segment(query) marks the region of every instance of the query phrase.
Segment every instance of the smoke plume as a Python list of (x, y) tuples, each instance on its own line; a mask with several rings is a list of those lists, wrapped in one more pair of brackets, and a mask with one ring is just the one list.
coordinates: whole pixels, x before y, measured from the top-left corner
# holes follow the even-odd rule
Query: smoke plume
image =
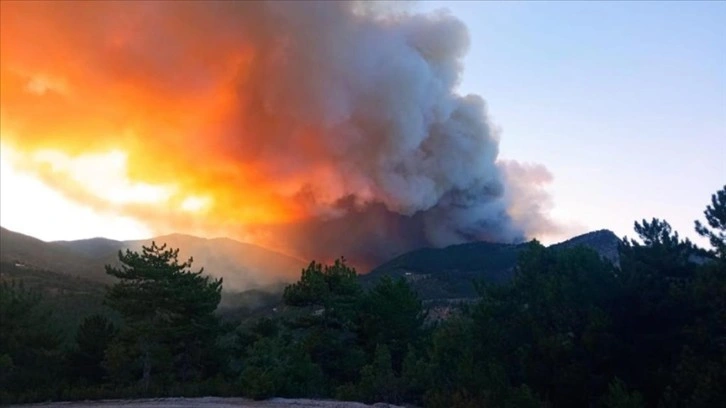
[[(545, 169), (498, 160), (499, 135), (491, 123), (482, 97), (457, 93), (469, 40), (465, 25), (447, 12), (420, 14), (387, 10), (360, 2), (159, 2), (19, 2), (2, 4), (1, 60), (3, 141), (24, 154), (23, 164), (71, 197), (98, 208), (136, 216), (162, 231), (181, 230), (234, 236), (306, 258), (327, 259), (342, 255), (367, 265), (413, 247), (446, 245), (477, 240), (515, 242), (554, 228), (546, 216), (549, 200), (543, 189), (550, 177)], [(60, 152), (71, 159), (115, 150), (123, 153), (122, 175), (130, 184), (163, 189), (156, 199), (116, 201), (89, 187), (83, 176), (37, 152)], [(191, 212), (182, 205), (194, 197), (206, 204)]]

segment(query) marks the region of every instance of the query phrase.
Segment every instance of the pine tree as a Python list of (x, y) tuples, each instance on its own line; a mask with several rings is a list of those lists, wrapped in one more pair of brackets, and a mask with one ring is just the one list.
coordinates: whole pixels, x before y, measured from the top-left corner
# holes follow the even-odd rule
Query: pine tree
[(70, 363), (74, 376), (90, 383), (100, 383), (106, 378), (107, 374), (102, 364), (104, 359), (106, 350), (113, 339), (116, 335), (117, 329), (109, 319), (101, 315), (94, 315), (85, 319), (78, 328), (76, 335), (76, 349), (70, 354)]
[(106, 265), (106, 272), (120, 280), (107, 292), (106, 303), (121, 314), (125, 323), (114, 351), (115, 361), (110, 362), (112, 366), (123, 367), (125, 360), (140, 361), (141, 383), (146, 388), (150, 386), (152, 373), (156, 372), (164, 379), (187, 381), (195, 379), (204, 374), (206, 364), (213, 359), (208, 358), (213, 349), (220, 323), (214, 313), (221, 299), (222, 279), (215, 280), (203, 274), (203, 268), (195, 272), (190, 269), (194, 259), (179, 264), (178, 257), (179, 249), (169, 249), (166, 245), (158, 246), (153, 241), (150, 247), (143, 246), (141, 253), (129, 251), (119, 253), (120, 269)]
[(715, 252), (720, 259), (726, 260), (726, 184), (722, 189), (712, 195), (711, 204), (705, 209), (704, 213), (708, 226), (703, 225), (700, 221), (695, 220), (695, 228), (698, 234), (708, 239)]
[(321, 367), (323, 372), (331, 382), (333, 388), (341, 384), (356, 381), (359, 375), (360, 369), (365, 364), (365, 353), (361, 350), (356, 337), (356, 322), (363, 294), (362, 289), (356, 277), (356, 270), (346, 264), (345, 259), (341, 258), (335, 261), (333, 265), (325, 265), (313, 262), (303, 271), (299, 281), (286, 287), (283, 296), (284, 304), (298, 309), (298, 318), (294, 319), (291, 323), (298, 331), (303, 343), (313, 362)]
[(30, 390), (48, 390), (54, 386), (60, 373), (61, 351), (62, 338), (59, 331), (53, 325), (52, 313), (41, 304), (41, 293), (25, 288), (23, 284), (5, 281), (0, 283), (0, 405), (9, 394), (26, 392)]
[(371, 356), (379, 345), (385, 345), (390, 353), (395, 371), (400, 374), (405, 355), (410, 345), (414, 345), (421, 334), (426, 314), (415, 290), (402, 278), (394, 280), (387, 276), (366, 294), (361, 310), (359, 335)]

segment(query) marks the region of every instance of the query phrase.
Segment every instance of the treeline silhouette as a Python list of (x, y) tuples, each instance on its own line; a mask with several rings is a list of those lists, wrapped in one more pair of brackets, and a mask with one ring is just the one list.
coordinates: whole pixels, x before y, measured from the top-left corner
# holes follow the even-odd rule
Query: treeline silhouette
[(617, 266), (587, 248), (546, 248), (534, 240), (519, 256), (513, 281), (505, 284), (479, 284), (477, 302), (458, 306), (459, 312), (444, 320), (433, 320), (407, 281), (384, 278), (367, 291), (360, 284), (355, 271), (342, 258), (329, 265), (311, 262), (297, 282), (286, 287), (278, 313), (243, 325), (222, 321), (215, 312), (220, 301), (222, 283), (191, 269), (192, 261), (179, 262), (177, 250), (153, 244), (139, 252), (120, 253), (121, 268), (107, 267), (107, 273), (119, 279), (106, 293), (105, 302), (118, 315), (116, 321), (97, 314), (82, 321), (71, 345), (64, 343), (54, 325), (52, 312), (40, 307), (39, 294), (18, 284), (5, 282), (0, 288), (0, 403), (82, 399), (217, 395), (222, 396), (331, 398), (369, 402), (408, 403), (430, 407), (717, 407), (726, 402), (726, 185), (705, 209), (705, 223), (696, 222), (696, 231), (711, 242), (705, 250), (679, 237), (665, 220), (635, 222), (638, 240), (622, 239)]

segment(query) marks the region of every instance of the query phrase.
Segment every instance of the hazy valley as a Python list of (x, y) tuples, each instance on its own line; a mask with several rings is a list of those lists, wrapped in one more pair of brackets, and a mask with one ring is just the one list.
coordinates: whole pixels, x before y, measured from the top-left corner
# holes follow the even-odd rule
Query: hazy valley
[[(224, 238), (208, 239), (187, 235), (175, 234), (134, 241), (119, 241), (102, 238), (47, 242), (3, 228), (0, 228), (0, 280), (15, 279), (42, 290), (50, 296), (64, 295), (66, 300), (89, 303), (88, 315), (100, 305), (104, 287), (116, 281), (105, 272), (105, 265), (118, 266), (118, 252), (127, 250), (138, 251), (153, 241), (180, 249), (180, 259), (194, 258), (193, 269), (204, 268), (205, 274), (225, 280), (220, 311), (235, 317), (243, 316), (247, 313), (267, 314), (282, 302), (282, 292), (285, 286), (299, 279), (300, 273), (309, 263), (255, 245)], [(402, 254), (368, 271), (358, 271), (363, 287), (372, 287), (384, 276), (403, 278), (410, 283), (424, 301), (437, 305), (477, 298), (474, 282), (505, 283), (512, 278), (518, 254), (527, 244), (497, 244), (480, 242), (449, 246), (445, 248), (424, 248)], [(578, 236), (553, 246), (554, 248), (581, 245), (593, 249), (609, 260), (617, 262), (617, 247), (619, 240), (611, 231), (603, 230)]]

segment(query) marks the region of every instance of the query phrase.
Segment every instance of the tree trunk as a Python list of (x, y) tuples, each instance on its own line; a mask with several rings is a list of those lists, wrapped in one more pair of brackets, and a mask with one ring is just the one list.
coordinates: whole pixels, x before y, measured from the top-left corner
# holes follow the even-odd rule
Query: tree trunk
[(142, 362), (142, 378), (141, 380), (142, 386), (145, 392), (148, 392), (151, 380), (151, 375), (152, 363), (151, 359), (150, 346), (147, 340), (141, 340)]

